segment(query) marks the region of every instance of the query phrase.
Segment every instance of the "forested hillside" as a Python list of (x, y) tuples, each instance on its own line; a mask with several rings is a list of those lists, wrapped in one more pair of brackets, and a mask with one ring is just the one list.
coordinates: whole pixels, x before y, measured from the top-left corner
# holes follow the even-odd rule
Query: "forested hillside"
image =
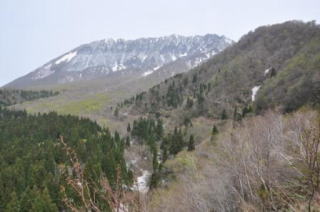
[(44, 90), (40, 91), (17, 90), (9, 89), (0, 89), (0, 106), (7, 106), (17, 104), (19, 104), (26, 101), (30, 101), (42, 98), (44, 98), (57, 95), (58, 93), (59, 92), (48, 91)]
[(236, 43), (205, 63), (185, 74), (179, 74), (152, 88), (147, 92), (143, 92), (123, 102), (118, 107), (129, 106), (132, 113), (148, 113), (173, 117), (181, 123), (186, 118), (202, 116), (218, 118), (239, 118), (253, 109), (257, 112), (267, 108), (279, 108), (285, 112), (294, 110), (305, 104), (313, 105), (319, 103), (320, 83), (320, 74), (319, 70), (320, 64), (320, 27), (313, 22), (306, 23), (294, 21), (281, 24), (260, 27), (244, 36)]
[[(153, 154), (153, 173), (150, 180), (150, 193), (146, 202), (145, 211), (267, 211), (290, 210), (305, 211), (320, 208), (316, 200), (318, 194), (320, 178), (318, 153), (319, 149), (319, 114), (312, 109), (318, 110), (320, 101), (320, 27), (313, 22), (307, 23), (292, 21), (281, 24), (260, 27), (244, 36), (236, 43), (205, 63), (183, 74), (176, 75), (155, 86), (150, 89), (120, 103), (114, 111), (118, 119), (126, 120), (130, 115), (148, 117), (135, 121), (131, 136), (135, 139), (145, 140)], [(163, 125), (163, 137), (157, 138), (157, 128), (159, 119)], [(278, 112), (266, 112), (269, 110)]]
[[(94, 205), (105, 211), (110, 211), (109, 202), (104, 198), (108, 196), (106, 188), (101, 186), (101, 180), (105, 179), (114, 191), (120, 189), (119, 185), (131, 185), (133, 181), (132, 174), (127, 168), (123, 158), (124, 142), (117, 133), (113, 134), (87, 119), (82, 119), (72, 116), (62, 116), (52, 113), (34, 116), (18, 111), (10, 111), (0, 107), (0, 207), (0, 211), (61, 211), (72, 206), (78, 209), (92, 209)], [(94, 195), (93, 203), (90, 203), (88, 194)], [(80, 194), (84, 194), (84, 199)]]
[[(151, 88), (120, 103), (115, 107), (105, 104), (108, 100), (106, 94), (130, 96), (130, 91), (116, 92), (121, 81), (100, 79), (99, 83), (108, 84), (111, 90), (101, 89), (100, 84), (89, 92), (94, 98), (84, 102), (79, 97), (73, 104), (66, 104), (73, 96), (71, 92), (58, 101), (54, 98), (40, 106), (40, 101), (32, 102), (31, 107), (37, 112), (37, 105), (48, 111), (55, 104), (55, 112), (31, 115), (23, 111), (13, 111), (3, 107), (29, 100), (56, 95), (56, 93), (44, 91), (38, 92), (0, 90), (0, 211), (115, 211), (120, 212), (141, 211), (311, 211), (320, 209), (320, 147), (320, 27), (313, 22), (290, 21), (286, 23), (260, 27), (242, 37), (239, 41), (199, 66), (186, 73), (176, 75)], [(106, 119), (105, 123), (121, 132), (111, 132), (92, 120), (64, 114), (92, 115), (97, 110), (93, 119)], [(83, 84), (83, 90), (92, 89), (91, 84)], [(80, 89), (76, 95), (86, 96)], [(147, 77), (140, 80), (146, 83), (150, 83)], [(142, 84), (136, 83), (136, 88), (125, 88), (134, 90)]]
[(205, 139), (192, 152), (182, 151), (173, 158), (167, 160), (162, 167), (162, 185), (150, 192), (145, 211), (161, 212), (166, 211), (188, 212), (199, 211), (318, 211), (320, 207), (319, 201), (320, 163), (319, 155), (320, 135), (320, 117), (318, 112), (307, 109), (285, 115), (269, 111), (265, 114), (245, 119), (235, 125), (228, 123), (219, 133)]

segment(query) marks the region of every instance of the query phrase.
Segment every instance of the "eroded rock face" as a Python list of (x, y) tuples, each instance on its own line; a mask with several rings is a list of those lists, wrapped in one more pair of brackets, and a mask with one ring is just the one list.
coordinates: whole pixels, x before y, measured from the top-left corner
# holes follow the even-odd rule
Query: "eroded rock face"
[(99, 78), (103, 76), (132, 73), (143, 77), (159, 70), (163, 66), (182, 59), (188, 68), (194, 67), (205, 60), (224, 49), (233, 42), (226, 37), (213, 34), (208, 34), (203, 36), (182, 36), (174, 35), (156, 38), (144, 38), (133, 40), (111, 39), (96, 41), (82, 45), (50, 61), (27, 75), (12, 82), (7, 85), (9, 87), (27, 87), (32, 85), (53, 84), (58, 84)]

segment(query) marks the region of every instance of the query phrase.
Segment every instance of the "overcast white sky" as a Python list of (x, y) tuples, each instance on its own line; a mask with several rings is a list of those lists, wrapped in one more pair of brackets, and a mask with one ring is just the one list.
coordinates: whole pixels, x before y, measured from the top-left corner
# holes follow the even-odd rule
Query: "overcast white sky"
[(320, 18), (320, 0), (270, 0), (266, 1), (248, 0), (130, 0), (0, 0), (0, 86), (16, 78), (26, 74), (50, 60), (81, 44), (106, 38), (122, 38), (131, 39), (141, 37), (159, 36), (172, 34), (191, 35), (198, 34), (215, 33), (226, 36), (237, 41), (242, 35), (261, 25), (273, 24), (295, 19), (307, 21), (316, 20), (319, 25)]

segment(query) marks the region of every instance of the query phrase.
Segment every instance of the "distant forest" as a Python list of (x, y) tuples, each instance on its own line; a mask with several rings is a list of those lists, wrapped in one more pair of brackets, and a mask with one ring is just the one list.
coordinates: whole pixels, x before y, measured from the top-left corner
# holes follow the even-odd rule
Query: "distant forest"
[(56, 91), (48, 91), (44, 90), (38, 91), (18, 90), (6, 89), (0, 89), (0, 106), (8, 106), (20, 103), (27, 101), (36, 100), (34, 99), (44, 98), (57, 95), (60, 93)]

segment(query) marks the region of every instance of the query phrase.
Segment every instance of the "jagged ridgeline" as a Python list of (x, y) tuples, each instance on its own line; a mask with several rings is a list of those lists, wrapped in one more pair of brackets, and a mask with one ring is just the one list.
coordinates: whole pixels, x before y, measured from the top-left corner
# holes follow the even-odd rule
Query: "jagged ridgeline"
[(232, 41), (226, 37), (213, 34), (208, 34), (203, 36), (182, 36), (174, 35), (156, 38), (142, 38), (134, 40), (125, 40), (121, 39), (115, 40), (111, 39), (96, 41), (82, 45), (50, 61), (28, 74), (6, 85), (6, 87), (17, 88), (38, 87), (42, 88), (51, 85), (59, 85), (67, 83), (89, 81), (103, 78), (107, 79), (111, 78), (118, 79), (122, 79), (143, 78), (156, 73), (160, 76), (169, 76), (173, 73), (180, 73), (186, 71), (191, 67), (193, 67), (215, 54), (219, 52), (232, 43)]
[(269, 108), (279, 108), (286, 112), (294, 110), (306, 104), (314, 105), (320, 102), (320, 27), (313, 22), (306, 23), (294, 21), (281, 24), (260, 27), (244, 36), (236, 43), (226, 49), (205, 63), (187, 73), (177, 75), (152, 88), (147, 92), (141, 93), (134, 97), (123, 102), (120, 106), (127, 105), (132, 105), (131, 112), (146, 112), (165, 115), (171, 111), (176, 111), (169, 116), (176, 116), (182, 120), (182, 117), (195, 117), (201, 115), (218, 118), (226, 118), (241, 115), (253, 109), (259, 111)]
[(59, 93), (55, 91), (49, 91), (43, 90), (39, 91), (23, 90), (4, 89), (0, 89), (0, 106), (8, 106), (10, 105), (19, 104), (26, 101), (29, 101), (37, 99), (44, 98), (52, 96), (58, 95)]
[[(77, 192), (72, 187), (72, 182), (76, 184), (77, 188), (79, 189), (85, 186), (85, 181), (89, 185), (88, 189), (91, 194), (95, 193), (95, 198), (94, 202), (98, 207), (104, 211), (110, 211), (107, 201), (101, 199), (101, 193), (106, 192), (102, 189), (97, 189), (101, 179), (105, 176), (108, 180), (110, 185), (114, 190), (118, 189), (117, 185), (132, 185), (132, 173), (127, 170), (125, 162), (123, 158), (124, 142), (117, 133), (112, 134), (95, 123), (87, 119), (80, 118), (73, 116), (63, 116), (52, 113), (33, 116), (21, 111), (10, 111), (0, 107), (0, 211), (53, 211), (61, 211), (66, 209), (66, 200), (80, 208), (84, 208), (83, 203)], [(79, 163), (69, 160), (73, 157), (78, 159)], [(75, 154), (69, 154), (74, 151)], [(74, 167), (78, 167), (79, 171)]]

